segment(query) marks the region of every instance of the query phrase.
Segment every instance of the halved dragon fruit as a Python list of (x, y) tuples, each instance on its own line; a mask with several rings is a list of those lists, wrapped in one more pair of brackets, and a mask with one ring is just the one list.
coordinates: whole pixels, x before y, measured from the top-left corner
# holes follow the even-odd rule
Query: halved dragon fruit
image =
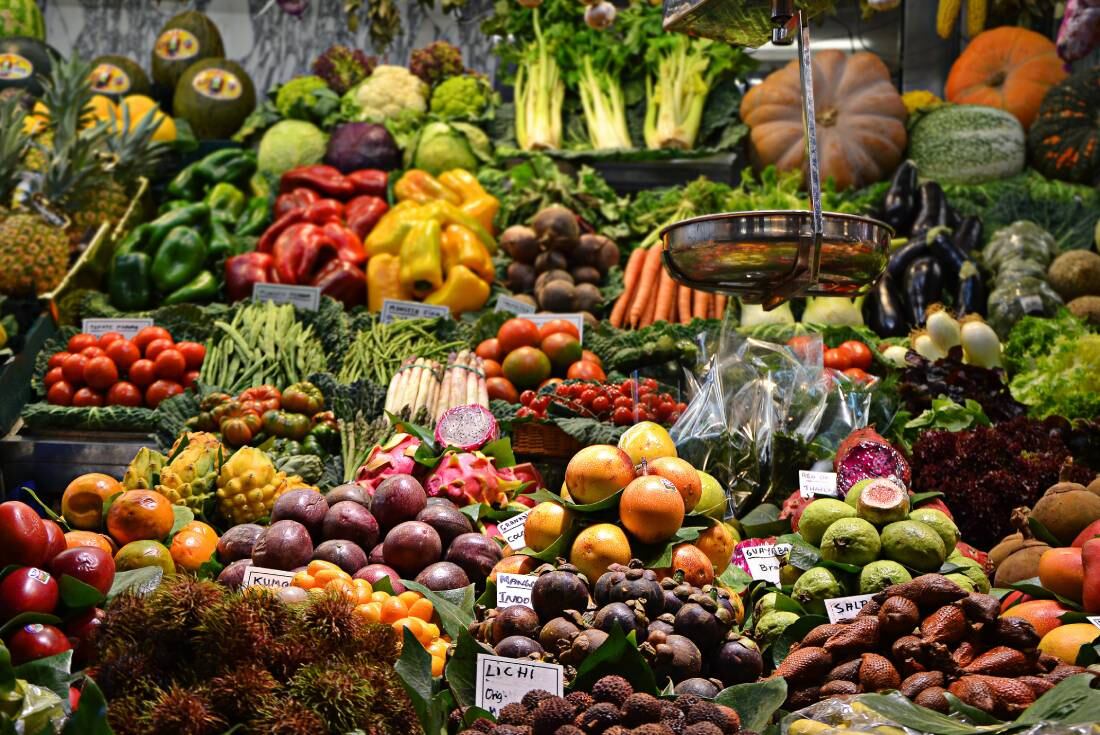
[(747, 573), (752, 574), (745, 554), (745, 549), (755, 547), (767, 545), (774, 545), (776, 541), (776, 536), (762, 538), (751, 538), (743, 540), (737, 543), (733, 552), (732, 563), (738, 566)]
[(454, 407), (444, 412), (437, 424), (435, 431), (435, 438), (440, 448), (455, 447), (467, 453), (477, 450), (499, 437), (497, 422), (492, 413), (480, 405), (471, 404)]
[(479, 504), (484, 503), (498, 507), (507, 504), (511, 497), (524, 481), (516, 478), (510, 468), (500, 469), (496, 468), (492, 459), (477, 451), (446, 454), (424, 483), (428, 496), (441, 496), (449, 498), (458, 505)]
[(806, 507), (814, 500), (814, 496), (806, 497), (802, 495), (800, 490), (794, 490), (783, 503), (779, 515), (779, 519), (790, 519), (792, 532), (797, 532), (801, 516)]
[(844, 498), (852, 486), (861, 480), (869, 478), (883, 478), (892, 479), (901, 484), (904, 488), (908, 488), (911, 478), (910, 468), (904, 457), (871, 427), (855, 431), (843, 441), (838, 449), (834, 463), (834, 469), (837, 474), (837, 487), (840, 497)]
[(373, 447), (364, 463), (358, 470), (355, 482), (371, 496), (381, 482), (392, 475), (403, 474), (415, 475), (419, 467), (413, 457), (421, 443), (419, 439), (407, 433), (396, 433), (383, 443)]

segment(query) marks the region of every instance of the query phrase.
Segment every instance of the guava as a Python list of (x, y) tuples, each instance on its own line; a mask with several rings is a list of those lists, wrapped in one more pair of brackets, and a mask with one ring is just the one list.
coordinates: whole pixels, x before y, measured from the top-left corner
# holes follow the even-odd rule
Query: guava
[(979, 563), (960, 554), (956, 556), (948, 556), (947, 562), (963, 568), (962, 570), (954, 573), (964, 575), (972, 582), (977, 592), (988, 594), (991, 586), (990, 581)]
[(859, 499), (864, 488), (877, 478), (866, 478), (853, 484), (844, 497), (844, 502), (850, 505), (854, 508), (858, 508)]
[(819, 546), (826, 530), (832, 523), (840, 519), (854, 517), (857, 513), (852, 507), (843, 501), (830, 498), (823, 498), (814, 501), (805, 508), (799, 521), (798, 532), (807, 542), (814, 546)]
[(825, 600), (844, 596), (844, 592), (840, 583), (831, 571), (824, 567), (814, 567), (804, 573), (793, 586), (792, 597), (801, 604), (808, 614), (825, 614)]
[(771, 592), (762, 596), (754, 605), (753, 612), (755, 619), (759, 620), (769, 613), (774, 611), (777, 600), (777, 593)]
[(857, 503), (858, 515), (876, 525), (881, 526), (906, 519), (909, 513), (910, 504), (908, 494), (904, 487), (888, 479), (874, 478), (861, 491)]
[(967, 576), (961, 573), (954, 573), (945, 575), (945, 579), (952, 581), (960, 587), (970, 593), (979, 591), (973, 581)]
[(829, 526), (823, 537), (820, 549), (822, 558), (831, 561), (859, 566), (863, 566), (877, 559), (881, 548), (879, 533), (871, 523), (861, 518), (853, 517), (840, 519)]
[(932, 527), (917, 521), (907, 520), (889, 524), (883, 529), (881, 537), (881, 546), (884, 557), (921, 572), (934, 572), (941, 567), (946, 557), (946, 551), (943, 541)]
[(785, 587), (793, 585), (803, 574), (803, 570), (789, 563), (782, 563), (779, 573), (780, 585)]
[(960, 539), (960, 532), (954, 522), (945, 514), (939, 510), (931, 508), (919, 508), (912, 511), (909, 515), (910, 520), (923, 523), (937, 532), (943, 542), (946, 550), (955, 550), (957, 543)]
[(793, 612), (773, 610), (760, 618), (757, 622), (755, 628), (754, 638), (761, 648), (773, 642), (790, 625), (797, 621), (800, 616)]
[(888, 560), (879, 560), (869, 564), (862, 569), (859, 579), (860, 594), (872, 594), (880, 591), (894, 584), (899, 584), (911, 581), (912, 577), (901, 565), (896, 562)]

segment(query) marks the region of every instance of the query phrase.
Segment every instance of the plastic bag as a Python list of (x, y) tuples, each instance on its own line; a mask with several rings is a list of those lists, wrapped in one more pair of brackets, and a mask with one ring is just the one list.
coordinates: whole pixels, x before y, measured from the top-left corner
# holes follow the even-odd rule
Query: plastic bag
[(1045, 266), (1050, 263), (1056, 252), (1056, 242), (1052, 235), (1033, 222), (1022, 220), (994, 232), (985, 248), (980, 253), (985, 266), (996, 275), (1006, 261), (1016, 258), (1024, 258), (1036, 261)]
[(1002, 340), (1006, 339), (1013, 325), (1025, 316), (1052, 317), (1063, 304), (1062, 299), (1044, 279), (1029, 277), (1021, 277), (999, 286), (990, 293), (988, 301), (988, 322)]

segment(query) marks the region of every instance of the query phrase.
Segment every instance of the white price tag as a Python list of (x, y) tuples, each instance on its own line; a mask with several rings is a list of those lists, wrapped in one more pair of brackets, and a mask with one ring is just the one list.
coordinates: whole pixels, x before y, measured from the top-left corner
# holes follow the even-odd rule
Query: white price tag
[(294, 576), (295, 572), (260, 567), (251, 565), (246, 567), (242, 585), (242, 589), (254, 586), (277, 587), (283, 588), (290, 587)]
[(576, 326), (578, 330), (579, 339), (583, 344), (584, 319), (582, 314), (578, 313), (543, 313), (541, 314), (531, 314), (523, 315), (523, 318), (533, 322), (540, 327), (547, 322), (554, 320), (562, 320), (570, 322)]
[(518, 515), (500, 522), (498, 525), (498, 529), (508, 546), (514, 551), (518, 551), (526, 547), (524, 528), (525, 522), (531, 511), (529, 510)]
[(869, 600), (875, 595), (872, 594), (826, 599), (825, 604), (828, 617), (830, 623), (836, 623), (843, 620), (856, 617)]
[(1020, 297), (1020, 305), (1026, 313), (1042, 313), (1045, 311), (1041, 297), (1040, 296), (1031, 294)]
[(540, 688), (558, 696), (563, 695), (563, 666), (483, 654), (478, 654), (477, 660), (475, 705), (488, 711), (495, 717), (506, 704), (519, 703), (527, 692)]
[(432, 305), (409, 301), (390, 299), (384, 299), (380, 320), (384, 325), (398, 319), (423, 318), (450, 318), (450, 311), (447, 306), (439, 305)]
[(521, 575), (498, 573), (496, 581), (497, 608), (499, 609), (510, 606), (519, 605), (533, 609), (531, 601), (531, 591), (537, 578), (533, 575)]
[(779, 584), (779, 573), (782, 559), (788, 554), (791, 548), (791, 544), (764, 544), (745, 548), (744, 553), (752, 580), (764, 580), (772, 584)]
[(311, 286), (300, 286), (283, 284), (261, 283), (254, 283), (252, 298), (253, 302), (268, 301), (278, 304), (289, 304), (302, 309), (314, 311), (318, 310), (320, 301), (320, 288)]
[(524, 301), (504, 295), (500, 295), (496, 300), (495, 311), (506, 311), (518, 315), (525, 315), (532, 314), (536, 311), (536, 307)]
[(1087, 620), (1095, 626), (1095, 627), (1100, 628), (1100, 616), (1087, 616)]
[(809, 498), (819, 495), (834, 497), (838, 497), (836, 473), (799, 470), (799, 483), (800, 493), (803, 498)]
[(82, 320), (81, 328), (82, 332), (98, 337), (111, 332), (117, 332), (127, 339), (132, 339), (141, 329), (154, 325), (154, 320), (150, 318), (120, 318), (116, 319), (106, 318), (89, 318)]

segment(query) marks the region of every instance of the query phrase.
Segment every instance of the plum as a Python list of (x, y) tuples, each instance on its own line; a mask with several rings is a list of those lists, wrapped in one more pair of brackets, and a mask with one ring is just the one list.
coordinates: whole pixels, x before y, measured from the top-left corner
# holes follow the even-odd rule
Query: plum
[(380, 563), (372, 563), (358, 570), (352, 577), (356, 579), (364, 579), (373, 584), (384, 577), (388, 577), (394, 594), (400, 594), (406, 590), (400, 579), (400, 575), (393, 568)]
[(502, 558), (501, 548), (491, 539), (479, 533), (472, 532), (459, 535), (451, 542), (446, 555), (446, 560), (455, 563), (463, 569), (472, 581), (478, 584), (483, 583), (495, 566)]
[(398, 474), (387, 478), (380, 483), (373, 494), (371, 502), (371, 510), (382, 529), (390, 529), (405, 521), (413, 520), (426, 507), (427, 495), (422, 485), (412, 475)]
[(253, 548), (252, 558), (255, 565), (272, 569), (289, 570), (308, 563), (313, 553), (313, 545), (307, 528), (299, 522), (291, 520), (282, 520), (274, 523), (265, 530), (257, 540)]
[(317, 546), (313, 554), (313, 558), (333, 563), (349, 574), (353, 574), (367, 564), (367, 556), (360, 546), (351, 541), (343, 540), (328, 540)]
[(354, 483), (349, 483), (334, 487), (325, 494), (325, 498), (330, 506), (343, 501), (355, 502), (368, 508), (370, 504), (370, 499), (361, 486)]
[(352, 541), (364, 549), (373, 547), (378, 540), (379, 534), (379, 525), (374, 515), (363, 506), (353, 501), (340, 501), (330, 507), (324, 519), (323, 526), (323, 537), (328, 540), (342, 539)]
[(238, 590), (242, 586), (246, 569), (253, 564), (252, 558), (236, 559), (226, 566), (220, 573), (217, 579), (218, 582), (233, 590)]
[(217, 547), (217, 553), (222, 562), (228, 564), (241, 559), (247, 559), (251, 557), (253, 548), (260, 535), (264, 532), (264, 528), (256, 524), (249, 523), (233, 526), (220, 537)]
[(76, 547), (64, 551), (56, 555), (51, 562), (50, 569), (54, 576), (60, 580), (63, 575), (68, 575), (95, 588), (105, 596), (110, 589), (115, 575), (115, 561), (109, 553), (98, 547)]
[(283, 494), (275, 501), (271, 515), (271, 521), (290, 520), (297, 521), (306, 527), (315, 543), (322, 538), (323, 526), (329, 506), (325, 498), (320, 493), (310, 489), (296, 489)]
[(422, 569), (440, 560), (442, 553), (441, 539), (435, 529), (425, 523), (417, 521), (407, 521), (397, 525), (387, 533), (384, 543), (383, 554), (385, 563), (395, 569), (406, 578), (413, 576)]
[(371, 550), (368, 556), (368, 564), (384, 564), (384, 543), (379, 541)]
[(453, 506), (435, 505), (428, 505), (416, 516), (416, 520), (426, 523), (436, 529), (439, 534), (444, 547), (449, 547), (454, 539), (460, 535), (473, 532), (473, 526), (468, 516)]
[(434, 591), (460, 589), (469, 585), (470, 581), (463, 569), (454, 563), (442, 561), (428, 566), (417, 575), (416, 582)]

